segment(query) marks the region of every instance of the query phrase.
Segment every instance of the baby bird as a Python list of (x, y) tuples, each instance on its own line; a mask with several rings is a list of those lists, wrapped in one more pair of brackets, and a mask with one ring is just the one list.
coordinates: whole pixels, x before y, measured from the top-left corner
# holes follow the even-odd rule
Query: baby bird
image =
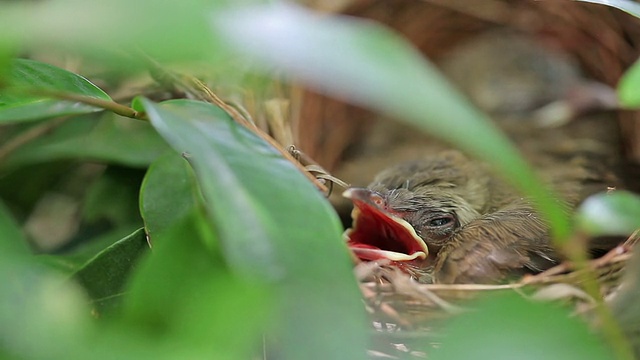
[(344, 194), (355, 203), (353, 228), (345, 233), (348, 243), (355, 255), (364, 260), (373, 260), (383, 258), (410, 263), (418, 267), (431, 267), (436, 283), (482, 283), (499, 281), (511, 276), (541, 271), (555, 264), (559, 258), (550, 243), (548, 227), (536, 213), (530, 203), (489, 172), (485, 165), (471, 160), (458, 151), (448, 151), (424, 159), (396, 165), (381, 172), (366, 189), (350, 189)]

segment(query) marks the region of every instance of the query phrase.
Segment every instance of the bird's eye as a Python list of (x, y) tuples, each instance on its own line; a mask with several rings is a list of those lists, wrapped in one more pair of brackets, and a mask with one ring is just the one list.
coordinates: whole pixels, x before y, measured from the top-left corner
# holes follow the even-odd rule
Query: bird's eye
[(454, 220), (452, 216), (442, 216), (444, 217), (440, 217), (432, 219), (427, 224), (431, 227), (440, 227), (448, 225), (454, 221), (452, 220)]

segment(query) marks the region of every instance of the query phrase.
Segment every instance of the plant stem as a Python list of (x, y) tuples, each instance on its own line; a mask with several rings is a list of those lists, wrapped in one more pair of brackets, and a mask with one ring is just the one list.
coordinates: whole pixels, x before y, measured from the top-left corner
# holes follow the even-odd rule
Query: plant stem
[(101, 108), (122, 116), (142, 120), (148, 120), (145, 113), (139, 112), (131, 108), (109, 100), (105, 100), (87, 96), (77, 94), (53, 91), (41, 90), (37, 90), (36, 92), (41, 95), (47, 96), (58, 99), (79, 102), (84, 104)]

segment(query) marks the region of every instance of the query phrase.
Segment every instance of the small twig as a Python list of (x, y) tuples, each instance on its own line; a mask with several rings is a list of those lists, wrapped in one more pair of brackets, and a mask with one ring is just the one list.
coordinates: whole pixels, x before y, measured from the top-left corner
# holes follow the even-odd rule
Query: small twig
[(533, 295), (527, 297), (527, 298), (538, 301), (550, 301), (569, 298), (571, 297), (580, 299), (592, 305), (594, 305), (596, 301), (593, 297), (589, 296), (586, 292), (573, 285), (562, 283), (556, 283), (539, 288)]
[(522, 278), (521, 283), (527, 284), (531, 284), (548, 282), (548, 279), (558, 275), (563, 274), (569, 271), (573, 267), (572, 263), (568, 262), (564, 262), (559, 264), (540, 273), (533, 275), (526, 275)]
[(314, 175), (317, 179), (322, 180), (328, 182), (328, 192), (325, 193), (327, 197), (331, 195), (333, 188), (333, 183), (346, 189), (351, 185), (338, 178), (332, 175), (326, 170), (307, 155), (303, 152), (297, 149), (294, 145), (290, 145), (287, 150), (292, 156), (297, 161), (303, 165), (307, 171)]
[(362, 281), (376, 274), (382, 267), (390, 264), (392, 262), (388, 259), (383, 259), (378, 261), (362, 262), (358, 263), (354, 268), (354, 272), (355, 276), (358, 281)]
[[(390, 318), (397, 322), (399, 324), (410, 329), (412, 326), (407, 320), (403, 319), (395, 309), (386, 303), (381, 303), (376, 307)], [(365, 299), (372, 301), (377, 295), (373, 290), (365, 287), (361, 286), (361, 290)]]
[(484, 284), (424, 284), (419, 286), (432, 291), (443, 290), (468, 291), (484, 291), (503, 290), (507, 290), (520, 288), (524, 286), (524, 284), (516, 283), (510, 284), (502, 284), (498, 285)]
[[(638, 241), (638, 235), (639, 231), (635, 231), (623, 244), (617, 246), (599, 258), (589, 261), (587, 267), (593, 271), (611, 264), (627, 260), (631, 256), (630, 252), (634, 243)], [(527, 275), (522, 278), (520, 283), (524, 285), (529, 285), (553, 282), (557, 282), (559, 277), (563, 277), (569, 274), (565, 274), (576, 267), (571, 261), (566, 261), (543, 272), (533, 275)], [(577, 273), (581, 270), (577, 270), (573, 273)]]
[[(473, 292), (482, 291), (505, 290), (515, 289), (520, 288), (525, 286), (527, 284), (516, 283), (511, 284), (503, 284), (499, 285), (483, 284), (416, 284), (416, 287), (423, 288), (430, 291), (439, 291), (443, 290), (460, 291), (468, 291)], [(379, 286), (373, 282), (369, 282), (362, 285), (369, 287)], [(392, 285), (388, 285), (389, 290)]]
[(463, 312), (467, 309), (452, 304), (441, 298), (430, 290), (423, 287), (417, 286), (419, 285), (413, 278), (402, 273), (397, 269), (392, 278), (392, 284), (398, 293), (408, 295), (417, 298), (425, 298), (448, 313), (453, 314), (458, 314)]
[(140, 120), (148, 120), (145, 113), (139, 112), (129, 107), (117, 103), (113, 101), (100, 99), (88, 96), (71, 93), (37, 89), (29, 92), (35, 94), (62, 100), (74, 101), (77, 102), (107, 110), (122, 116)]
[(367, 355), (371, 358), (390, 359), (399, 359), (398, 357), (384, 353), (379, 351), (373, 350), (367, 350)]

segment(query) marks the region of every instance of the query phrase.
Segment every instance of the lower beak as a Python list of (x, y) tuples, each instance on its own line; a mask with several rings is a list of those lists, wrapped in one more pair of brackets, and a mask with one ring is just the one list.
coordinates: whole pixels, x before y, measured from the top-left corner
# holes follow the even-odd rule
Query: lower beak
[(348, 245), (355, 255), (362, 260), (370, 260), (389, 259), (395, 261), (409, 261), (417, 259), (426, 259), (429, 252), (426, 244), (416, 233), (412, 226), (402, 218), (386, 210), (374, 200), (380, 197), (371, 190), (362, 188), (351, 188), (344, 192), (343, 196), (352, 200), (355, 205), (351, 215), (353, 219), (353, 225), (343, 233)]

